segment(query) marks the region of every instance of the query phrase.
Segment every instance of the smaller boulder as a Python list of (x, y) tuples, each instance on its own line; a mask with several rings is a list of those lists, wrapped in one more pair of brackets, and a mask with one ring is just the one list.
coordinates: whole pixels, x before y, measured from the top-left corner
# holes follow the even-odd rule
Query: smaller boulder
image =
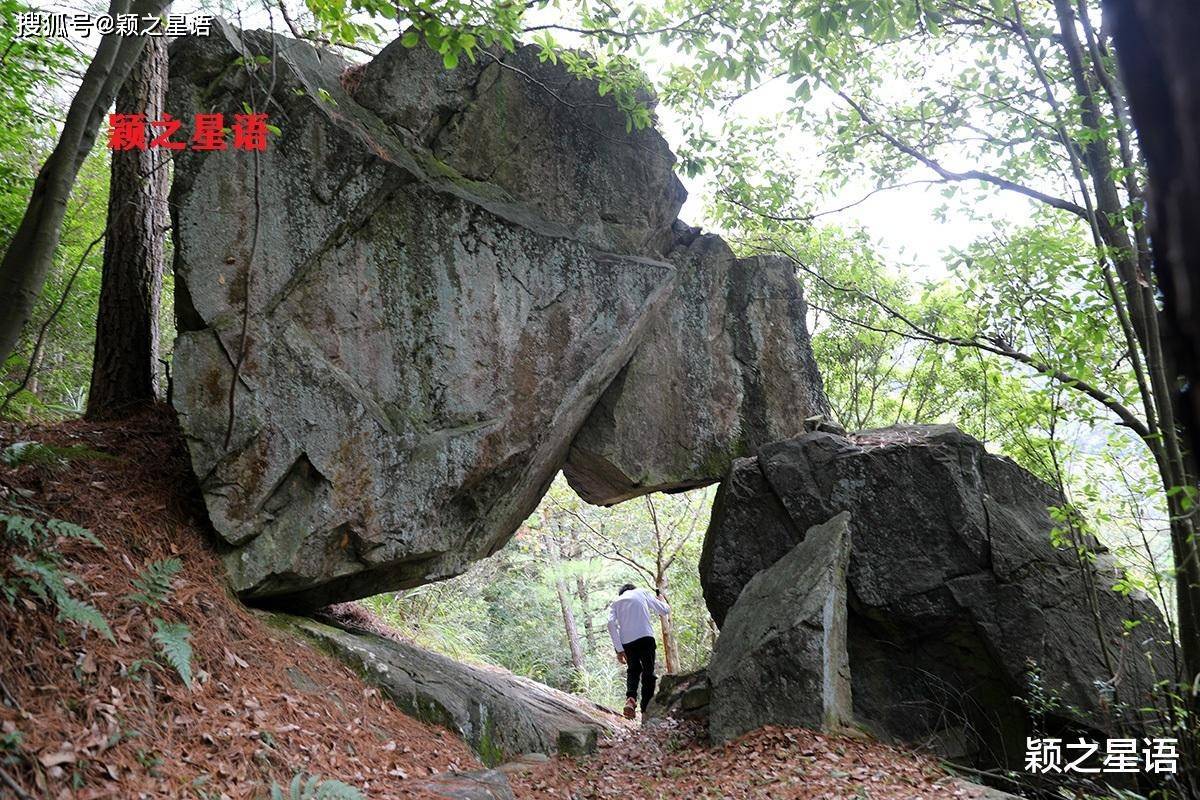
[(850, 552), (849, 513), (844, 512), (825, 523), (810, 528), (802, 541), (771, 567), (756, 574), (745, 587), (726, 617), (708, 672), (712, 689), (709, 734), (714, 741), (725, 741), (766, 724), (808, 727), (836, 731), (849, 727), (851, 719), (850, 667), (848, 662), (846, 576)]
[[(1142, 592), (1121, 593), (1111, 589), (1124, 575), (1109, 553), (1083, 531), (1090, 558), (1081, 562), (1074, 548), (1056, 546), (1056, 521), (1049, 510), (1066, 506), (1061, 494), (1008, 459), (987, 452), (983, 444), (951, 426), (898, 426), (843, 435), (822, 430), (818, 420), (809, 433), (761, 447), (756, 458), (737, 459), (718, 492), (699, 567), (707, 605), (722, 629), (716, 652), (719, 656), (737, 640), (726, 638), (738, 608), (745, 626), (771, 644), (781, 636), (769, 629), (769, 619), (793, 604), (782, 585), (774, 599), (747, 593), (794, 558), (805, 531), (842, 512), (850, 512), (852, 550), (847, 571), (847, 641), (855, 725), (883, 739), (912, 743), (956, 761), (983, 767), (1019, 768), (1027, 737), (1041, 730), (1063, 738), (1082, 735), (1092, 739), (1155, 733), (1158, 723), (1151, 712), (1157, 682), (1170, 677), (1173, 658), (1170, 633), (1153, 601)], [(758, 715), (780, 703), (784, 723), (799, 685), (771, 685), (781, 697), (741, 692), (749, 714)], [(752, 636), (738, 635), (766, 667), (785, 657)], [(713, 663), (713, 719), (724, 702), (716, 657)], [(795, 656), (805, 677), (814, 655), (800, 649)], [(761, 618), (744, 619), (753, 607)]]
[(706, 668), (703, 668), (690, 673), (665, 675), (660, 678), (657, 691), (643, 715), (644, 722), (666, 719), (707, 720), (711, 698), (711, 687)]

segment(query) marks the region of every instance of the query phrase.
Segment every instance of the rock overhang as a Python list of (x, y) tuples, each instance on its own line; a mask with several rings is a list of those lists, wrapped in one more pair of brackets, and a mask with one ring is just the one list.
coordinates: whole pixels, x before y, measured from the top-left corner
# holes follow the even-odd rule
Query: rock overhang
[[(532, 69), (559, 94), (595, 91), (517, 50), (519, 71), (481, 65), (456, 78), (431, 54), (393, 44), (363, 69), (286, 36), (236, 30), (221, 22), (210, 39), (185, 38), (174, 45), (169, 110), (180, 118), (201, 109), (235, 114), (248, 94), (280, 120), (267, 152), (181, 153), (172, 196), (179, 320), (174, 399), (214, 527), (224, 543), (234, 588), (251, 601), (300, 609), (450, 577), (507, 542), (563, 465), (593, 502), (610, 502), (657, 489), (679, 489), (719, 480), (731, 458), (784, 434), (825, 403), (804, 328), (803, 297), (786, 263), (736, 258), (717, 237), (703, 237), (674, 220), (684, 196), (668, 146), (652, 128), (621, 146), (624, 124), (614, 108), (581, 120), (534, 84), (512, 84), (513, 77)], [(516, 118), (519, 147), (497, 126)], [(636, 412), (656, 392), (676, 400)], [(670, 434), (653, 440), (639, 433), (655, 422)], [(271, 74), (248, 68), (257, 55), (267, 58)], [(691, 360), (682, 342), (699, 345)], [(601, 134), (585, 149), (583, 134)]]

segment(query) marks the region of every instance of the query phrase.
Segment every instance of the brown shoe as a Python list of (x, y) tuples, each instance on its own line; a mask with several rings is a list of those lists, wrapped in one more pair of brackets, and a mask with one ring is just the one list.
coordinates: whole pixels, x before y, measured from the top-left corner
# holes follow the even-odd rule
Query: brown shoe
[(633, 698), (627, 698), (627, 700), (623, 712), (624, 717), (631, 720), (636, 718), (636, 700)]

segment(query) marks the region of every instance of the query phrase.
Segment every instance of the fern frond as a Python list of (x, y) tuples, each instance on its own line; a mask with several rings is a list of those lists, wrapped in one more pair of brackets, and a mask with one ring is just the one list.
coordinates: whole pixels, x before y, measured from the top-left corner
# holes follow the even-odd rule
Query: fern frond
[(71, 576), (62, 572), (56, 564), (44, 558), (32, 561), (19, 555), (12, 555), (12, 564), (19, 571), (36, 578), (49, 592), (56, 600), (60, 595), (65, 596), (70, 595), (66, 586), (66, 579)]
[(28, 517), (10, 514), (0, 514), (0, 522), (4, 523), (6, 537), (14, 541), (20, 541), (30, 546), (34, 546), (44, 539), (44, 534), (38, 521)]
[(110, 455), (81, 445), (57, 446), (35, 441), (23, 441), (14, 443), (0, 451), (0, 464), (13, 468), (25, 465), (34, 465), (56, 467), (64, 466), (70, 460), (82, 458), (112, 458)]
[(154, 607), (160, 604), (171, 591), (171, 582), (174, 576), (182, 570), (182, 562), (177, 558), (168, 558), (149, 563), (132, 581), (134, 588), (139, 590), (127, 596), (132, 600), (142, 603), (150, 607)]
[(183, 623), (168, 623), (158, 618), (152, 618), (155, 630), (151, 637), (159, 646), (161, 655), (176, 671), (188, 687), (192, 687), (192, 671), (191, 667), (192, 649), (189, 641), (191, 633), (189, 627)]
[(355, 787), (337, 780), (323, 781), (319, 786), (315, 796), (315, 800), (365, 800), (364, 795)]
[(50, 519), (45, 524), (46, 529), (57, 536), (85, 541), (101, 549), (106, 549), (105, 545), (88, 529), (76, 524), (61, 519)]
[[(288, 800), (366, 800), (360, 790), (353, 786), (337, 780), (322, 781), (318, 775), (310, 775), (303, 771), (294, 774), (289, 786)], [(277, 783), (273, 783), (271, 791), (271, 800), (283, 800), (283, 795)]]
[(115, 643), (115, 638), (111, 629), (99, 611), (93, 605), (64, 594), (55, 596), (55, 602), (59, 610), (59, 618), (72, 622), (83, 627), (91, 628)]

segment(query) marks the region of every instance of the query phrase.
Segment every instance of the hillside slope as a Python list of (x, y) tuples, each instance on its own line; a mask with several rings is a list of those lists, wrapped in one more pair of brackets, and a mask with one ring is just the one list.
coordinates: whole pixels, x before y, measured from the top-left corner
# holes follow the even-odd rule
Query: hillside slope
[[(38, 512), (88, 527), (106, 548), (73, 540), (59, 541), (65, 567), (83, 580), (71, 593), (96, 607), (112, 628), (114, 640), (57, 619), (49, 606), (26, 593), (12, 606), (0, 601), (0, 719), (5, 747), (2, 752), (9, 793), (83, 798), (140, 796), (257, 798), (267, 796), (272, 780), (285, 787), (300, 770), (357, 785), (373, 798), (417, 797), (403, 779), (479, 765), (463, 742), (446, 731), (410, 719), (338, 661), (270, 628), (226, 591), (218, 560), (210, 545), (180, 435), (170, 412), (158, 409), (116, 426), (78, 422), (24, 429), (0, 428), (0, 445), (32, 440), (59, 447), (85, 447), (106, 455), (73, 457), (66, 465), (27, 464), (14, 469), (0, 467), (4, 512), (33, 516)], [(155, 656), (151, 617), (188, 624), (191, 633), (193, 688)], [(155, 609), (129, 599), (135, 578), (148, 563), (174, 557), (183, 563), (165, 600)], [(6, 556), (6, 581), (15, 577)]]

